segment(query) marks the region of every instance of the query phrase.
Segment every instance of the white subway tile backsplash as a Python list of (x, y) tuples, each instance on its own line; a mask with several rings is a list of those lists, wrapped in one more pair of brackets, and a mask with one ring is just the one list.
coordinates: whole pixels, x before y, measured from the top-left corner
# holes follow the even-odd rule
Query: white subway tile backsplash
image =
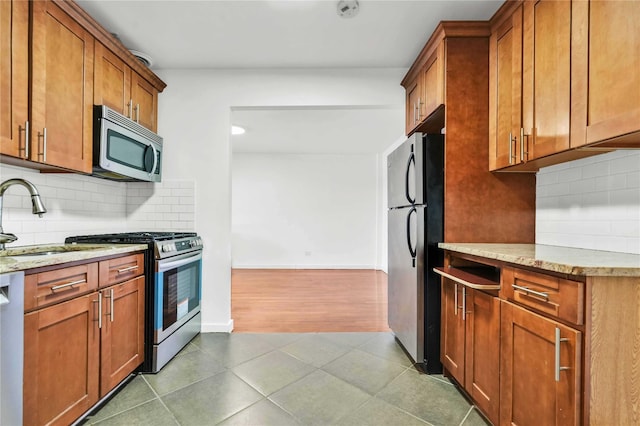
[(536, 243), (640, 254), (640, 150), (620, 150), (541, 169), (536, 176)]
[[(5, 231), (15, 233), (19, 239), (13, 246), (49, 243), (60, 243), (68, 236), (114, 232), (174, 230), (193, 231), (195, 224), (194, 213), (195, 185), (194, 181), (167, 181), (160, 183), (129, 183), (115, 182), (82, 175), (41, 174), (34, 170), (2, 164), (0, 168), (2, 180), (18, 177), (24, 178), (36, 185), (48, 210), (41, 219), (31, 214), (31, 202), (27, 191), (22, 188), (11, 188), (4, 194), (2, 223)], [(181, 191), (182, 196), (166, 197), (176, 189)], [(184, 200), (191, 200), (191, 205), (185, 205)]]

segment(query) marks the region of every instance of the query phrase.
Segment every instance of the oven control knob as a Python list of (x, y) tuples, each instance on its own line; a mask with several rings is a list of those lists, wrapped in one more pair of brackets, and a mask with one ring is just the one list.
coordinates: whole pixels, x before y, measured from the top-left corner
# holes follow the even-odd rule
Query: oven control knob
[(162, 245), (162, 252), (170, 252), (172, 249), (171, 244), (166, 244)]

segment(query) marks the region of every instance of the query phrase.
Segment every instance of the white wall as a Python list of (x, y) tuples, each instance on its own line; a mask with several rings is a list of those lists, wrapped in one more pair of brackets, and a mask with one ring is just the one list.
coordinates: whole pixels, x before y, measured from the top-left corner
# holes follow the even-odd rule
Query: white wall
[(377, 164), (375, 155), (264, 154), (234, 153), (232, 165), (232, 266), (242, 268), (296, 268), (339, 269), (343, 268), (374, 269), (377, 261), (376, 204), (378, 191), (376, 178)]
[(159, 132), (165, 140), (164, 152), (166, 159), (164, 173), (169, 178), (192, 180), (196, 182), (195, 203), (195, 229), (203, 238), (205, 246), (203, 261), (203, 331), (230, 331), (233, 326), (230, 311), (231, 232), (231, 181), (230, 116), (232, 107), (253, 106), (259, 107), (278, 106), (404, 106), (404, 91), (399, 84), (406, 70), (402, 69), (306, 69), (302, 70), (161, 70), (157, 72), (168, 85), (161, 97), (159, 107)]
[(640, 254), (640, 150), (621, 150), (541, 169), (537, 175), (536, 202), (536, 243)]
[(36, 185), (48, 212), (41, 217), (31, 214), (32, 205), (28, 191), (23, 186), (12, 186), (3, 195), (2, 223), (4, 231), (18, 235), (18, 241), (7, 246), (19, 246), (36, 244), (63, 243), (66, 236), (132, 231), (184, 230), (189, 231), (194, 229), (194, 182), (164, 179), (162, 183), (120, 183), (77, 174), (42, 174), (34, 170), (2, 164), (0, 168), (0, 180), (23, 178)]

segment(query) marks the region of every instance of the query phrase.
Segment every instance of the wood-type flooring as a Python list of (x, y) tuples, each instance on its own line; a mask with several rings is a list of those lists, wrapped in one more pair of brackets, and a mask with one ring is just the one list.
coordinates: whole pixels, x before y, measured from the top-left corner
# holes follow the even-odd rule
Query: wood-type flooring
[(232, 280), (231, 312), (234, 322), (234, 332), (249, 332), (253, 333), (274, 332), (372, 332), (389, 331), (387, 317), (387, 276), (384, 272), (375, 270), (304, 270), (282, 269), (232, 269)]

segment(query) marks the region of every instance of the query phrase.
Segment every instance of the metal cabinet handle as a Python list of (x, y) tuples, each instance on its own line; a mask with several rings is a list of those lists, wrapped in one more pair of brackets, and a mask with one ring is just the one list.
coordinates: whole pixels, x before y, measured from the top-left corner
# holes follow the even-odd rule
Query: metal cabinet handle
[(418, 121), (420, 121), (421, 117), (421, 106), (422, 104), (421, 99), (419, 96), (417, 105), (418, 107)]
[(560, 381), (560, 371), (565, 370), (569, 370), (571, 367), (564, 367), (560, 366), (560, 344), (564, 342), (568, 342), (570, 340), (567, 338), (561, 338), (561, 331), (557, 326), (555, 329), (555, 381), (558, 382)]
[(39, 157), (42, 157), (44, 163), (45, 162), (47, 161), (47, 129), (45, 126), (42, 133), (38, 132), (38, 141), (42, 135), (43, 139), (43, 151), (38, 154)]
[(100, 330), (102, 327), (102, 292), (98, 293), (98, 299), (99, 311), (98, 324)]
[(525, 154), (526, 154), (528, 158), (528, 151), (525, 151), (524, 142), (524, 138), (525, 136), (523, 127), (521, 127), (520, 132), (520, 161), (523, 162), (525, 161)]
[(43, 146), (44, 151), (43, 160), (46, 164), (47, 160), (47, 129), (48, 128), (44, 127), (43, 132), (44, 137)]
[(132, 266), (120, 269), (117, 270), (117, 274), (120, 274), (131, 271), (138, 269), (138, 265), (133, 265), (135, 266)]
[(455, 284), (454, 295), (454, 302), (455, 308), (454, 313), (457, 317), (458, 313), (458, 293), (457, 288), (458, 290), (458, 284)]
[(23, 127), (19, 125), (18, 128), (18, 132), (19, 136), (24, 130), (25, 134), (25, 141), (24, 148), (20, 148), (20, 137), (18, 137), (19, 141), (18, 142), (19, 147), (19, 151), (23, 151), (25, 152), (25, 156), (24, 158), (28, 159), (29, 157), (29, 123), (28, 119), (25, 123), (24, 129)]
[(462, 286), (462, 311), (463, 321), (466, 321), (466, 286)]
[(83, 280), (79, 280), (51, 287), (50, 289), (53, 294), (55, 291), (67, 288), (71, 288), (76, 285), (87, 282), (86, 279), (81, 279)]
[(112, 287), (110, 290), (110, 321), (113, 322), (114, 320), (114, 290)]
[(133, 101), (131, 98), (130, 101), (128, 104), (128, 110), (129, 108), (128, 114), (128, 118), (133, 119), (132, 109), (133, 107)]
[(514, 149), (513, 144), (518, 142), (517, 141), (517, 137), (513, 137), (513, 135), (511, 131), (509, 134), (509, 163), (510, 165), (514, 164), (514, 160), (516, 159), (516, 154), (514, 153)]
[(514, 284), (512, 284), (512, 288), (526, 293), (526, 295), (531, 295), (540, 297), (547, 301), (549, 300), (549, 296), (548, 293), (544, 292), (540, 292), (530, 289), (527, 287), (521, 286)]
[(136, 112), (136, 120), (134, 120), (138, 123), (139, 123), (140, 109), (140, 105), (138, 104), (137, 103), (135, 108)]

